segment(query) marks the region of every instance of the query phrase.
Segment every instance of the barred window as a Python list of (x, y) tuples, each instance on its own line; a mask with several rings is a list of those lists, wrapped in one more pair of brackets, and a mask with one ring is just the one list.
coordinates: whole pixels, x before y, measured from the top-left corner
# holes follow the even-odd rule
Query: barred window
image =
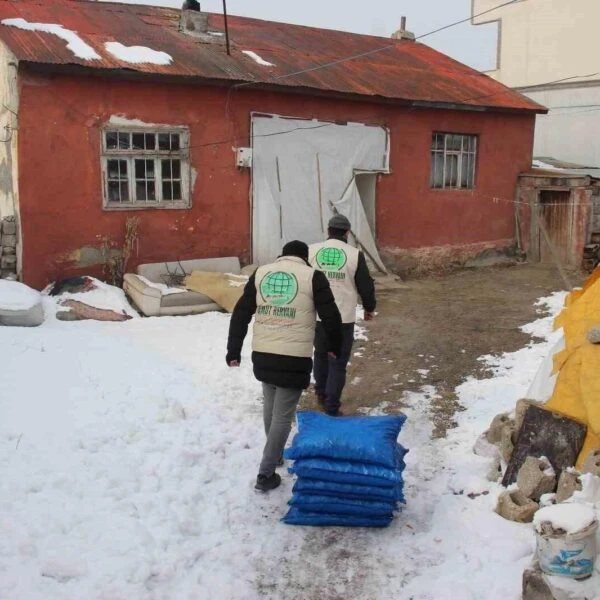
[(133, 208), (186, 208), (190, 207), (189, 178), (188, 135), (187, 130), (127, 130), (113, 128), (102, 131), (103, 154), (102, 158), (103, 170), (104, 204), (106, 209)]
[(440, 189), (444, 188), (455, 189), (474, 189), (477, 146), (477, 136), (448, 133), (440, 133), (434, 132), (432, 136), (430, 183), (430, 187)]

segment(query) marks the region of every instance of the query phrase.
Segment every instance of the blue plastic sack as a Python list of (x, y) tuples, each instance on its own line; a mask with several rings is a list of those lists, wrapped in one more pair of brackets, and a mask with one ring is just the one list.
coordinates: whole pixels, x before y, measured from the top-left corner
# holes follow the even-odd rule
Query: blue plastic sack
[(305, 493), (294, 493), (288, 504), (306, 511), (318, 513), (362, 516), (385, 516), (390, 515), (397, 510), (397, 504), (393, 501), (371, 501), (360, 500), (330, 496), (321, 496)]
[(394, 502), (405, 502), (403, 491), (403, 486), (402, 482), (391, 488), (348, 484), (331, 481), (322, 481), (314, 479), (301, 478), (297, 480), (294, 485), (292, 491), (297, 492), (309, 493), (322, 496), (332, 496), (343, 497), (352, 499)]
[(293, 525), (316, 526), (335, 526), (358, 527), (387, 527), (394, 517), (390, 516), (363, 516), (316, 513), (301, 510), (296, 507), (290, 507), (288, 513), (281, 519), (284, 523)]
[(300, 478), (305, 478), (349, 484), (388, 488), (393, 488), (402, 483), (402, 472), (404, 468), (403, 454), (405, 450), (400, 448), (397, 452), (397, 461), (395, 469), (377, 465), (321, 458), (311, 458), (296, 460), (288, 469), (290, 473), (295, 474)]
[(298, 429), (291, 446), (285, 453), (285, 457), (292, 460), (308, 458), (329, 458), (380, 465), (392, 468), (396, 467), (396, 441), (402, 426), (406, 419), (405, 415), (347, 417), (342, 418), (332, 417), (315, 412), (302, 411), (297, 413)]

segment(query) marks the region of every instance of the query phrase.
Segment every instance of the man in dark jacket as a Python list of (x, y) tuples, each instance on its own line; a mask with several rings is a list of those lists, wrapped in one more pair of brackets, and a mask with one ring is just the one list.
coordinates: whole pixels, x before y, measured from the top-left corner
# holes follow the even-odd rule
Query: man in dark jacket
[(324, 272), (329, 281), (342, 317), (343, 327), (343, 338), (341, 352), (335, 360), (328, 356), (324, 330), (321, 323), (317, 324), (315, 340), (314, 368), (315, 388), (318, 401), (328, 414), (334, 416), (340, 415), (341, 397), (346, 380), (346, 371), (353, 344), (357, 302), (360, 297), (364, 311), (364, 317), (367, 322), (373, 318), (376, 305), (374, 283), (367, 266), (364, 254), (347, 243), (351, 225), (345, 215), (335, 214), (328, 223), (328, 241), (311, 245), (309, 251), (309, 261), (313, 267)]
[(240, 366), (242, 345), (252, 316), (256, 314), (253, 330), (252, 359), (255, 377), (262, 382), (264, 399), (263, 416), (267, 439), (255, 487), (262, 492), (279, 487), (281, 479), (274, 469), (282, 463), (282, 455), (302, 390), (309, 386), (312, 367), (312, 355), (317, 313), (321, 320), (323, 332), (323, 348), (334, 356), (339, 355), (341, 343), (341, 318), (328, 281), (324, 274), (308, 266), (308, 246), (299, 240), (285, 244), (281, 256), (274, 263), (260, 267), (250, 278), (232, 314), (229, 332), (226, 361), (230, 367)]

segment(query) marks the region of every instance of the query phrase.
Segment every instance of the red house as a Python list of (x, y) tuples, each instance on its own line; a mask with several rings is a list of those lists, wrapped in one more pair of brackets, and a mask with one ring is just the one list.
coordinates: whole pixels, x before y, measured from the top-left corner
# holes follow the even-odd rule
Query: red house
[(329, 215), (336, 209), (351, 216), (359, 242), (379, 261), (399, 270), (428, 268), (445, 261), (460, 261), (490, 248), (509, 248), (515, 237), (514, 201), (517, 176), (531, 166), (535, 114), (545, 109), (485, 76), (411, 39), (388, 39), (238, 17), (229, 17), (229, 55), (222, 15), (145, 6), (75, 0), (0, 0), (0, 129), (0, 217), (15, 215), (19, 231), (16, 258), (2, 257), (4, 272), (15, 266), (23, 281), (37, 288), (60, 276), (99, 272), (103, 259), (102, 244), (122, 244), (128, 217), (139, 217), (139, 234), (128, 268), (144, 263), (237, 254), (245, 263), (270, 261), (286, 240), (300, 238), (310, 242), (321, 239)]

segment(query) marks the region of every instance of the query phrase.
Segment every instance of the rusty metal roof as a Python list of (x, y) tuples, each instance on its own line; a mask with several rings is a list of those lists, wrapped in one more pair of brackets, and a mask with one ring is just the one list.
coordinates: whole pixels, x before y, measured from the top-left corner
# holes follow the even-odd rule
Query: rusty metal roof
[[(101, 56), (101, 60), (82, 60), (67, 48), (67, 42), (54, 34), (0, 25), (0, 38), (20, 61), (42, 65), (67, 66), (78, 65), (89, 69), (124, 72), (235, 83), (244, 82), (324, 93), (335, 92), (404, 103), (447, 106), (452, 105), (476, 109), (546, 112), (543, 107), (488, 77), (420, 43), (274, 22), (235, 16), (228, 17), (233, 54), (227, 56), (222, 36), (213, 35), (207, 41), (195, 38), (179, 31), (180, 10), (170, 8), (77, 0), (0, 0), (0, 19), (21, 18), (30, 23), (58, 24), (76, 33)], [(105, 50), (104, 43), (116, 41), (128, 46), (143, 46), (168, 53), (173, 59), (171, 65), (133, 64), (119, 60)], [(209, 31), (224, 33), (223, 18), (218, 14), (209, 14)], [(351, 56), (372, 52), (383, 47), (388, 49), (314, 70), (307, 70)], [(245, 54), (244, 50), (254, 52), (274, 66), (264, 66)]]

